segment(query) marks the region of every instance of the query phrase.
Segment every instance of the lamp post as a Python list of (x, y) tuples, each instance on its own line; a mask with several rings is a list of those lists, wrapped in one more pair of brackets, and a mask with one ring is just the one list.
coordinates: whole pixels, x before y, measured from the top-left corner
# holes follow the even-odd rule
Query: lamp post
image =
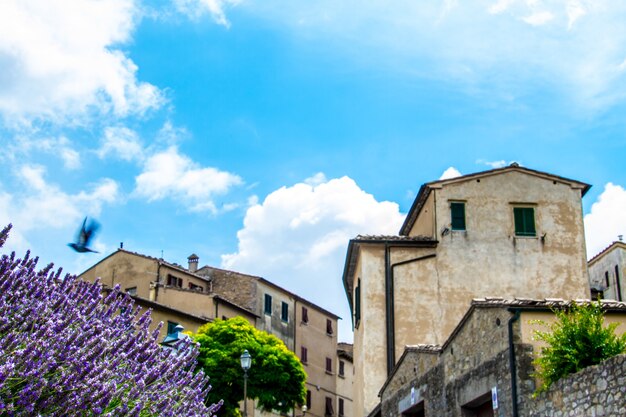
[(241, 356), (240, 359), (241, 366), (244, 372), (244, 410), (243, 417), (247, 417), (247, 379), (248, 377), (247, 372), (251, 366), (251, 361), (252, 357), (246, 349)]

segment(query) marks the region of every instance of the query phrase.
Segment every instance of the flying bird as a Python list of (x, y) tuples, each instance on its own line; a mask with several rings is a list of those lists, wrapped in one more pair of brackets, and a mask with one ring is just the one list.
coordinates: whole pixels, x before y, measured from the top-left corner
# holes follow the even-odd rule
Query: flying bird
[(77, 252), (81, 253), (90, 252), (98, 253), (98, 252), (89, 248), (88, 246), (91, 240), (101, 225), (93, 219), (88, 222), (88, 218), (86, 216), (82, 225), (77, 235), (76, 243), (67, 244)]

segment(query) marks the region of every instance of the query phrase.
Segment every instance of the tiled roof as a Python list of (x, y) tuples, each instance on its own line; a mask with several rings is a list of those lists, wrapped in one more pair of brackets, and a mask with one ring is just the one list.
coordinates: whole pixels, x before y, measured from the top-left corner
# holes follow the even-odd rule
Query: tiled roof
[(418, 344), (416, 345), (409, 345), (405, 346), (405, 350), (408, 351), (418, 352), (435, 353), (439, 353), (442, 349), (441, 345), (431, 344)]
[(389, 235), (359, 235), (352, 240), (357, 241), (407, 241), (411, 242), (415, 241), (428, 242), (436, 242), (432, 237), (424, 236), (411, 236)]
[[(570, 306), (574, 303), (588, 303), (592, 300), (588, 299), (566, 300), (559, 298), (549, 298), (541, 299), (519, 298), (512, 299), (494, 298), (488, 298), (481, 298), (473, 299), (471, 303), (472, 307), (505, 307), (534, 309), (532, 308), (540, 309), (561, 308)], [(626, 302), (611, 300), (600, 300), (603, 308), (611, 310), (626, 310)]]
[(615, 241), (601, 251), (590, 259), (587, 264), (590, 264), (594, 262), (598, 259), (600, 258), (614, 247), (621, 247), (626, 250), (626, 243), (625, 243), (621, 241)]

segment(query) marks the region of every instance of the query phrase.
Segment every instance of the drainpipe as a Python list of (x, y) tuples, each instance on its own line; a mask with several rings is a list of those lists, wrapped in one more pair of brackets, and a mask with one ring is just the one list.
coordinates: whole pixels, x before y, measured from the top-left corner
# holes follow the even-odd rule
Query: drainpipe
[(155, 291), (155, 296), (154, 301), (156, 302), (158, 298), (158, 294), (160, 281), (160, 276), (161, 262), (160, 260), (156, 262), (158, 262), (156, 278)]
[(519, 415), (518, 410), (517, 379), (515, 346), (513, 342), (513, 326), (514, 322), (520, 318), (520, 310), (518, 309), (511, 308), (507, 310), (514, 315), (509, 319), (508, 324), (509, 359), (510, 363), (511, 383), (512, 411), (512, 417), (518, 417)]
[(395, 365), (395, 324), (394, 289), (394, 267), (435, 257), (437, 254), (430, 254), (391, 264), (390, 260), (391, 254), (391, 246), (387, 243), (385, 243), (385, 268), (386, 316), (387, 356), (387, 375), (390, 375)]

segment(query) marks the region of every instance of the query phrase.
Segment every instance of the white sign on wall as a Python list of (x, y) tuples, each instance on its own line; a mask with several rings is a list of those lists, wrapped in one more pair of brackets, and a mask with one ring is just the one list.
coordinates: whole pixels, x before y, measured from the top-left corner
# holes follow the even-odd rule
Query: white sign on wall
[(493, 408), (495, 411), (498, 407), (498, 397), (497, 386), (495, 387), (493, 387), (491, 391), (492, 398), (492, 402)]

